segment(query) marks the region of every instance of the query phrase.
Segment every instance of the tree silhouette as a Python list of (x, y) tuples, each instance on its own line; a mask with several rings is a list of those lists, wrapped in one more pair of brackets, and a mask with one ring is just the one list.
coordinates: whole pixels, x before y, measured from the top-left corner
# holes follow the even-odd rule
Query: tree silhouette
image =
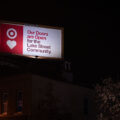
[(99, 108), (98, 111), (97, 119), (100, 120), (118, 120), (120, 117), (120, 83), (119, 81), (115, 82), (110, 78), (106, 79), (105, 78), (101, 84), (96, 84), (95, 88), (96, 94), (96, 98), (97, 108)]

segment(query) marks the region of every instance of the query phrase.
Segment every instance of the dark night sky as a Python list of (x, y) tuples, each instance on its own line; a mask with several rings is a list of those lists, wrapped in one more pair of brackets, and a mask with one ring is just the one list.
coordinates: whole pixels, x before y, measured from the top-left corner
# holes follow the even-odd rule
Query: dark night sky
[(119, 42), (120, 36), (119, 37), (120, 29), (119, 31), (120, 23), (119, 12), (120, 10), (116, 2), (115, 4), (116, 6), (113, 5), (113, 3), (106, 3), (103, 1), (98, 2), (94, 1), (85, 1), (79, 2), (79, 3), (75, 1), (70, 2), (60, 1), (55, 0), (53, 1), (39, 1), (39, 5), (36, 0), (36, 2), (27, 4), (28, 3), (18, 3), (18, 1), (14, 4), (9, 2), (7, 3), (2, 3), (0, 9), (0, 19), (2, 19), (14, 21), (23, 22), (35, 24), (42, 24), (47, 25), (64, 27), (64, 32), (65, 36), (64, 39), (65, 45), (64, 43), (65, 52), (64, 50), (65, 55), (65, 59), (69, 59), (73, 61), (73, 67), (77, 72), (81, 76), (78, 76), (78, 79), (95, 79), (102, 74), (109, 73), (115, 73), (119, 72), (120, 48)]

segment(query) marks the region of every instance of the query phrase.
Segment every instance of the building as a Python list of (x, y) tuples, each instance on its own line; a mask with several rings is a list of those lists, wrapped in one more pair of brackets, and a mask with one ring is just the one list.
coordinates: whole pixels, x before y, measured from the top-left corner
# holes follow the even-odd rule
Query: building
[(90, 119), (94, 119), (94, 106), (94, 93), (92, 90), (68, 83), (67, 83), (60, 81), (53, 80), (46, 77), (38, 76), (39, 75), (22, 74), (24, 75), (19, 75), (8, 77), (2, 78), (0, 81), (1, 82), (0, 87), (0, 91), (1, 95), (0, 100), (1, 98), (0, 111), (0, 119), (4, 117), (10, 118), (15, 118), (18, 120), (18, 116), (23, 118), (23, 120), (27, 118), (28, 119), (33, 120), (37, 120), (42, 119), (40, 120), (57, 119), (68, 119), (74, 120), (74, 119), (78, 120), (80, 119), (85, 120), (89, 118)]
[[(45, 62), (45, 64), (41, 64), (37, 64), (38, 68), (34, 65), (39, 62), (35, 59), (36, 63), (33, 61), (28, 60), (27, 62), (33, 64), (31, 65), (35, 67), (31, 67), (30, 68), (30, 64), (26, 64), (21, 62), (20, 63), (18, 62), (14, 63), (18, 58), (20, 62), (23, 58), (20, 57), (16, 58), (12, 61), (12, 59), (6, 59), (5, 55), (3, 59), (5, 60), (1, 59), (1, 65), (0, 67), (4, 74), (0, 76), (0, 120), (67, 120), (65, 119), (73, 120), (94, 120), (95, 114), (94, 92), (92, 89), (86, 88), (76, 84), (73, 84), (72, 80), (68, 80), (69, 77), (66, 77), (67, 73), (67, 71), (65, 71), (65, 75), (62, 70), (58, 70), (62, 68), (59, 65), (58, 61), (56, 66), (55, 62), (49, 62), (44, 61), (43, 63)], [(6, 65), (10, 69), (6, 69), (6, 71), (3, 71), (3, 69)], [(39, 69), (40, 65), (42, 70), (40, 72)], [(68, 76), (71, 76), (69, 70)], [(49, 69), (42, 69), (46, 67)], [(31, 68), (33, 69), (29, 70), (27, 70)], [(36, 74), (35, 72), (35, 68), (36, 68)], [(9, 74), (10, 71), (11, 74)]]

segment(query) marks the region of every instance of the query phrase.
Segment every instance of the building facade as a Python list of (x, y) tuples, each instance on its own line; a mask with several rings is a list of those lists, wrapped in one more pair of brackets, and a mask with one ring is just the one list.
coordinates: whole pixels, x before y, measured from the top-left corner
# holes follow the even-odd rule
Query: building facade
[(74, 85), (70, 83), (61, 81), (56, 81), (56, 80), (41, 76), (37, 75), (25, 74), (18, 74), (20, 75), (16, 75), (8, 77), (2, 77), (0, 80), (0, 120), (52, 120), (67, 120), (65, 119), (74, 120), (81, 120), (79, 119), (86, 120), (94, 120), (95, 114), (94, 91), (88, 88), (81, 87), (77, 85)]

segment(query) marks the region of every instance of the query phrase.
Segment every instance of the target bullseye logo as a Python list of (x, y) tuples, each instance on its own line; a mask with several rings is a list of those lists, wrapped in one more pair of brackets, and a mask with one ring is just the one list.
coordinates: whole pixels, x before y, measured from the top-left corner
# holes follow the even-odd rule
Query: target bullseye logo
[(21, 55), (23, 54), (23, 30), (24, 26), (23, 25), (9, 24), (7, 23), (3, 24), (5, 23), (0, 23), (0, 52), (5, 53), (9, 53)]
[(11, 28), (7, 30), (7, 37), (11, 39), (15, 39), (17, 36), (17, 31), (13, 28)]
[(6, 42), (7, 46), (11, 49), (13, 49), (17, 44), (15, 40), (12, 39), (15, 39), (17, 36), (17, 31), (13, 28), (9, 28), (11, 29), (8, 29), (6, 33), (8, 38), (13, 40), (7, 40)]

